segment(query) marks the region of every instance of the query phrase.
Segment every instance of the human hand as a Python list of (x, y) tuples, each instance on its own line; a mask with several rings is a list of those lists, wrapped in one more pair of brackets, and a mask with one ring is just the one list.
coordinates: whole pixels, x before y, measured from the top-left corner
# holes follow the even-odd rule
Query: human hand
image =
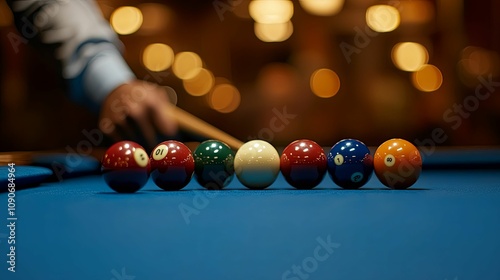
[(168, 110), (171, 106), (166, 90), (154, 84), (144, 81), (134, 80), (117, 88), (107, 96), (102, 105), (99, 120), (99, 127), (101, 131), (116, 141), (123, 139), (134, 140), (146, 146), (145, 149), (152, 149), (157, 143), (157, 135), (172, 136), (177, 133), (177, 124), (174, 118), (171, 117), (172, 112)]

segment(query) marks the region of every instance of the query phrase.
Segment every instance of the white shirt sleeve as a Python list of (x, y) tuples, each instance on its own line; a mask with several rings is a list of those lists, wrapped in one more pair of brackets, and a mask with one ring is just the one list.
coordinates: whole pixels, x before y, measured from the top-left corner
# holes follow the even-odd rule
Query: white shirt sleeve
[(94, 0), (8, 0), (13, 12), (18, 29), (25, 38), (50, 48), (52, 55), (61, 63), (62, 77), (69, 82), (70, 96), (76, 101), (92, 106), (99, 106), (108, 94), (117, 87), (136, 78), (124, 60), (120, 51), (122, 46), (116, 35), (110, 27), (108, 22), (103, 18)]

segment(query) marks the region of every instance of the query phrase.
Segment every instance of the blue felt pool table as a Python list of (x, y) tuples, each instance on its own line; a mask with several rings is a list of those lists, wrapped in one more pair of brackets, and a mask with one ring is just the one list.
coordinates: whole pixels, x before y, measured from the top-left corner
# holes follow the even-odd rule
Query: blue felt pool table
[(0, 279), (104, 279), (108, 280), (179, 279), (432, 279), (440, 280), (485, 279), (500, 279), (500, 150), (451, 150), (424, 158), (424, 169), (418, 182), (408, 190), (391, 190), (383, 186), (374, 175), (360, 190), (344, 190), (334, 185), (328, 175), (314, 190), (297, 190), (288, 185), (281, 175), (267, 190), (248, 190), (235, 178), (224, 191), (206, 191), (193, 180), (181, 191), (162, 191), (151, 180), (141, 191), (131, 194), (117, 194), (107, 187), (99, 173), (46, 182), (15, 192), (15, 272), (9, 271), (10, 235), (8, 208), (8, 192), (0, 192)]

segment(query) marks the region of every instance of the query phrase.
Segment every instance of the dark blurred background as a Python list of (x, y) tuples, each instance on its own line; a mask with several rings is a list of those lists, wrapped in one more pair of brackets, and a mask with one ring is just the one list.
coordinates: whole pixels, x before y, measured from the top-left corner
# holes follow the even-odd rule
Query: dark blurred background
[[(118, 33), (125, 47), (124, 56), (137, 77), (169, 87), (172, 98), (182, 108), (242, 140), (261, 138), (281, 147), (298, 138), (312, 139), (325, 146), (330, 146), (342, 138), (357, 138), (370, 145), (378, 145), (389, 138), (400, 137), (419, 143), (427, 143), (431, 140), (445, 146), (500, 145), (500, 0), (407, 0), (393, 1), (349, 0), (264, 1), (232, 0), (201, 1), (99, 0), (98, 4), (104, 16)], [(68, 99), (55, 62), (26, 44), (12, 44), (12, 36), (16, 31), (12, 23), (12, 16), (4, 0), (0, 0), (0, 151), (18, 151), (58, 149), (73, 145), (86, 138), (81, 131), (97, 128), (97, 115)]]

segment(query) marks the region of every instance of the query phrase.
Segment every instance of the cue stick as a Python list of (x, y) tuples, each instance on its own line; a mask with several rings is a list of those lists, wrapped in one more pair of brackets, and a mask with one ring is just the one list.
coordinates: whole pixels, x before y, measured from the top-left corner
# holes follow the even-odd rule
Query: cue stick
[(190, 132), (198, 134), (202, 136), (210, 138), (215, 140), (219, 140), (227, 144), (232, 148), (238, 150), (243, 144), (243, 142), (230, 135), (199, 118), (173, 104), (169, 104), (167, 110), (171, 117), (175, 119), (180, 127)]

